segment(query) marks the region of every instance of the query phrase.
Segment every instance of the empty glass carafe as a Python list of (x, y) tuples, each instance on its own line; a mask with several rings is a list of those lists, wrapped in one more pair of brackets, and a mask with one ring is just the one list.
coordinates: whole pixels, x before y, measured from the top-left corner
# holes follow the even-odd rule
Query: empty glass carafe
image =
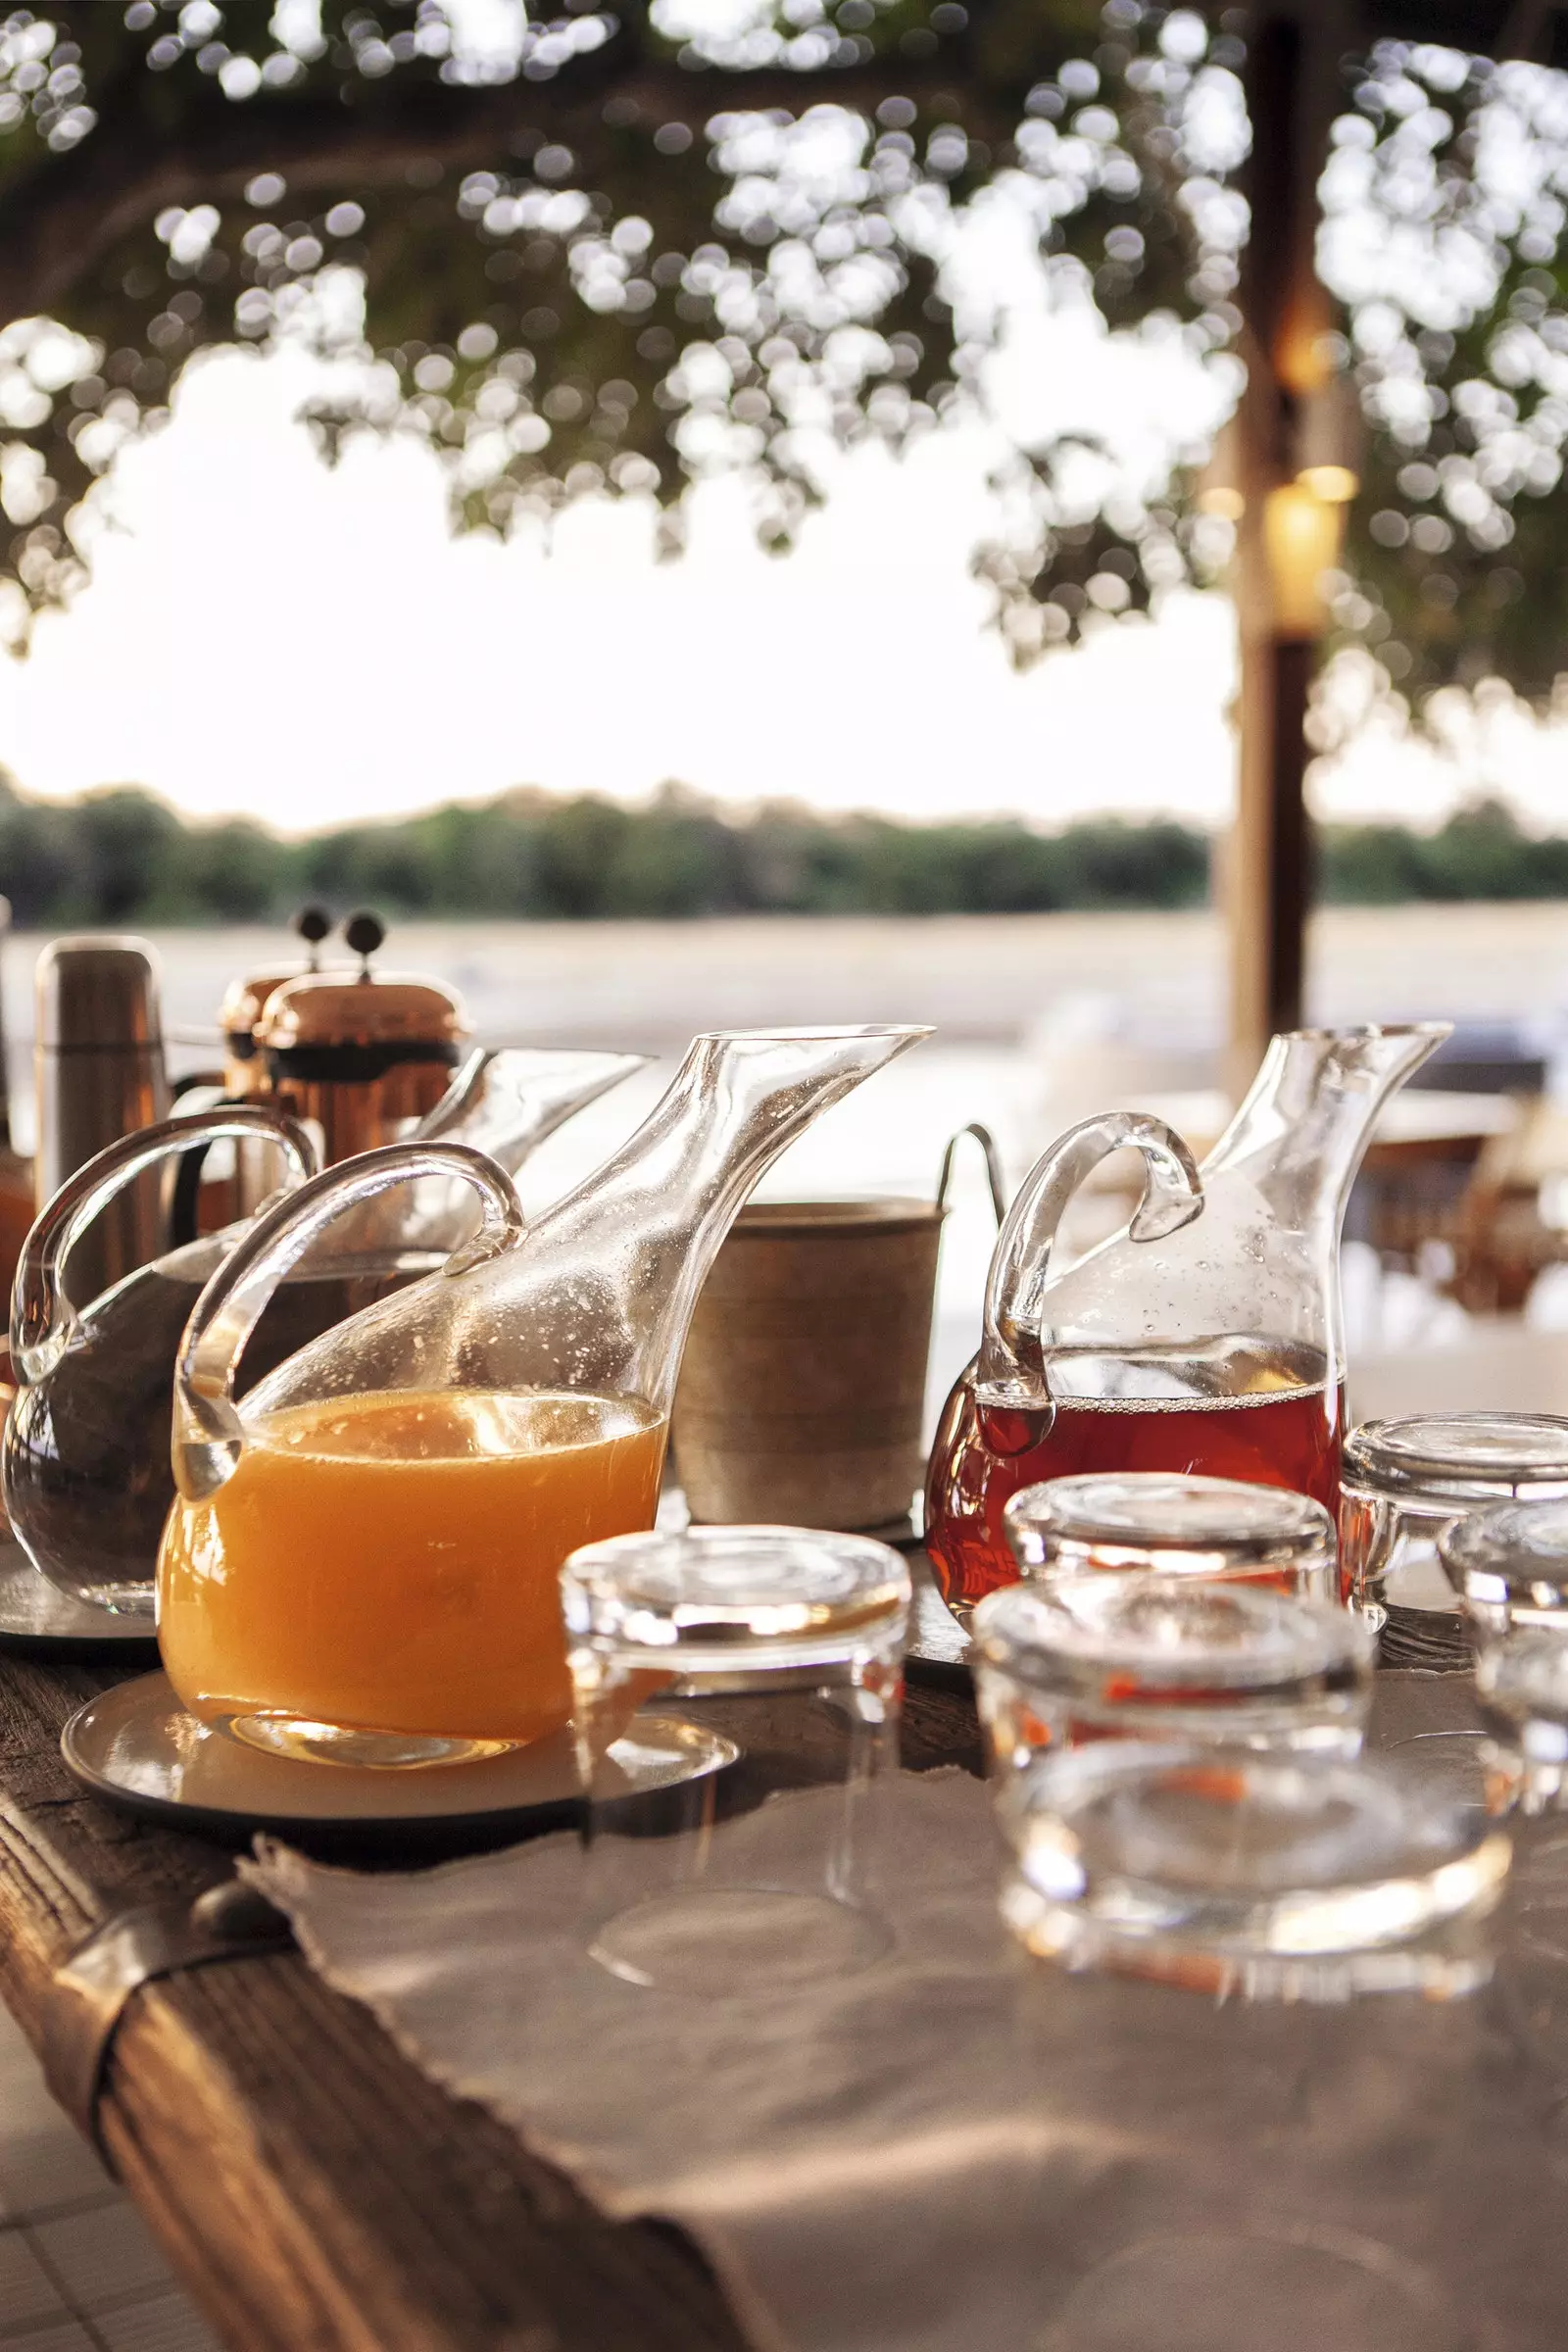
[[(950, 1395), (930, 1460), (926, 1500), (926, 1539), (946, 1599), (961, 1616), (986, 1592), (1016, 1578), (1002, 1520), (1006, 1500), (1020, 1488), (1061, 1476), (1095, 1472), (1195, 1472), (1298, 1490), (1336, 1511), (1344, 1404), (1338, 1244), (1348, 1192), (1382, 1104), (1447, 1032), (1442, 1023), (1408, 1027), (1298, 1032), (1275, 1038), (1248, 1097), (1200, 1171), (1180, 1138), (1155, 1119), (1115, 1112), (1072, 1128), (1037, 1163), (1010, 1208), (990, 1266), (981, 1349)], [(1062, 1272), (1052, 1262), (1055, 1229), (1070, 1195), (1102, 1158), (1131, 1146), (1149, 1164), (1145, 1195), (1129, 1225)]]
[[(732, 1218), (767, 1165), (813, 1118), (926, 1032), (890, 1027), (700, 1037), (650, 1118), (612, 1159), (524, 1232), (514, 1197), (493, 1163), (453, 1145), (395, 1145), (331, 1169), (261, 1218), (199, 1299), (183, 1339), (175, 1382), (173, 1459), (179, 1494), (159, 1557), (159, 1632), (166, 1667), (184, 1704), (206, 1723), (273, 1751), (373, 1764), (437, 1763), (525, 1743), (563, 1728), (571, 1702), (557, 1581), (563, 1560), (581, 1545), (653, 1524), (672, 1394), (694, 1302)], [(481, 1197), (481, 1231), (441, 1272), (365, 1309), (280, 1366), (235, 1408), (233, 1365), (277, 1283), (329, 1222), (410, 1176), (464, 1176)]]
[[(49, 1204), (33, 1229), (18, 1277), (12, 1327), (22, 1393), (3, 1439), (4, 1492), (14, 1530), (36, 1566), (59, 1588), (121, 1614), (152, 1615), (158, 1544), (174, 1492), (170, 1456), (172, 1390), (179, 1337), (199, 1295), (250, 1226), (247, 1220), (167, 1253), (126, 1276), (76, 1317), (64, 1298), (59, 1279), (76, 1236), (116, 1193), (148, 1166), (223, 1139), (255, 1154), (261, 1137), (274, 1160), (285, 1136), (292, 1183), (316, 1171), (315, 1148), (300, 1128), (260, 1105), (220, 1107), (143, 1130), (101, 1152)], [(349, 1312), (427, 1273), (472, 1233), (476, 1220), (469, 1190), (440, 1176), (376, 1199), (331, 1233), (274, 1293), (249, 1346), (236, 1381), (241, 1392)], [(644, 1056), (566, 1050), (474, 1052), (416, 1134), (466, 1142), (513, 1170), (566, 1118), (643, 1063)]]

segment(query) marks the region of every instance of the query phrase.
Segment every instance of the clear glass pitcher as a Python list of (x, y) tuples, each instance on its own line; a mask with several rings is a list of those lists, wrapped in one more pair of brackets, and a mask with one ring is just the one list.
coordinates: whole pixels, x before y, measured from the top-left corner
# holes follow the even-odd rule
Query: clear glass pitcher
[[(453, 1145), (403, 1145), (365, 1154), (307, 1185), (259, 1221), (195, 1305), (175, 1374), (173, 1462), (178, 1491), (159, 1563), (159, 1634), (167, 1670), (183, 1703), (204, 1722), (272, 1751), (372, 1764), (433, 1764), (524, 1744), (564, 1727), (571, 1703), (557, 1581), (564, 1558), (584, 1544), (653, 1525), (672, 1396), (693, 1305), (726, 1230), (765, 1167), (813, 1118), (923, 1035), (923, 1028), (882, 1027), (699, 1037), (665, 1095), (620, 1152), (524, 1232), (512, 1189), (493, 1163)], [(441, 1272), (365, 1309), (279, 1367), (235, 1408), (233, 1364), (278, 1282), (333, 1219), (410, 1176), (463, 1177), (481, 1200), (479, 1233)]]
[[(1002, 1517), (1011, 1494), (1036, 1482), (1085, 1472), (1193, 1472), (1297, 1489), (1336, 1512), (1345, 1403), (1338, 1250), (1348, 1193), (1382, 1104), (1448, 1032), (1444, 1024), (1288, 1033), (1273, 1040), (1252, 1088), (1200, 1170), (1180, 1138), (1154, 1118), (1113, 1112), (1072, 1128), (1040, 1158), (1012, 1204), (990, 1264), (981, 1349), (949, 1396), (929, 1462), (925, 1538), (945, 1598), (961, 1617), (985, 1593), (1017, 1578)], [(1146, 1192), (1129, 1225), (1063, 1271), (1052, 1261), (1055, 1230), (1071, 1194), (1109, 1152), (1135, 1148), (1147, 1160)]]
[[(284, 1189), (317, 1172), (316, 1144), (270, 1107), (220, 1105), (122, 1138), (80, 1169), (37, 1219), (19, 1269), (11, 1326), (22, 1394), (6, 1428), (0, 1465), (13, 1529), (35, 1565), (61, 1589), (119, 1613), (152, 1616), (158, 1544), (174, 1492), (170, 1453), (172, 1376), (181, 1333), (199, 1295), (249, 1227), (248, 1219), (167, 1253), (126, 1276), (77, 1316), (65, 1298), (61, 1277), (76, 1240), (116, 1194), (149, 1168), (225, 1139), (254, 1153), (260, 1137), (275, 1164), (281, 1148), (289, 1170)], [(441, 1177), (378, 1198), (333, 1231), (276, 1293), (247, 1350), (239, 1381), (242, 1390), (360, 1305), (410, 1284), (470, 1236), (476, 1221), (468, 1189)], [(646, 1061), (643, 1055), (544, 1049), (472, 1054), (416, 1135), (466, 1142), (515, 1172), (533, 1149), (572, 1114)]]

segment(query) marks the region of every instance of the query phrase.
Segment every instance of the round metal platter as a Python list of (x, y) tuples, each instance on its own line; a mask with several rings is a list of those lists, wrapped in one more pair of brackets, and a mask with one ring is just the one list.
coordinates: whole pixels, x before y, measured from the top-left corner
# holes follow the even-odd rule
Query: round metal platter
[(104, 1652), (134, 1660), (139, 1653), (156, 1657), (156, 1639), (150, 1618), (118, 1615), (69, 1595), (48, 1582), (14, 1538), (0, 1537), (0, 1647), (41, 1654)]
[[(497, 1757), (466, 1763), (396, 1769), (371, 1769), (270, 1755), (203, 1726), (182, 1708), (167, 1677), (159, 1672), (127, 1681), (89, 1700), (68, 1722), (60, 1738), (64, 1761), (80, 1785), (111, 1803), (172, 1827), (231, 1834), (259, 1828), (361, 1835), (389, 1830), (443, 1832), (545, 1827), (576, 1818), (578, 1780), (568, 1732)], [(609, 1751), (629, 1795), (673, 1788), (724, 1770), (739, 1759), (736, 1743), (674, 1713), (637, 1716), (630, 1735)]]

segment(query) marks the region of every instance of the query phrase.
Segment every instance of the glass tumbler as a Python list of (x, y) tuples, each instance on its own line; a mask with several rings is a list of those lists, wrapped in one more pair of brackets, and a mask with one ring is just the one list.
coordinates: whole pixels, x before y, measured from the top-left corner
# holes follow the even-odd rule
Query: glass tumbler
[(1347, 1599), (1381, 1626), (1395, 1610), (1401, 1629), (1419, 1635), (1425, 1622), (1434, 1645), (1443, 1642), (1448, 1612), (1450, 1663), (1464, 1662), (1458, 1627), (1452, 1624), (1454, 1599), (1437, 1551), (1443, 1532), (1496, 1503), (1568, 1497), (1568, 1420), (1546, 1415), (1461, 1413), (1364, 1422), (1349, 1434), (1344, 1451), (1340, 1531), (1342, 1576)]
[(1477, 1690), (1488, 1735), (1482, 1753), (1489, 1810), (1500, 1813), (1516, 1805), (1529, 1814), (1559, 1809), (1568, 1803), (1568, 1500), (1498, 1504), (1448, 1525), (1438, 1540), (1439, 1556), (1469, 1622), (1475, 1651)]
[(1372, 1991), (1415, 1991), (1431, 1997), (1471, 1991), (1492, 1973), (1486, 1922), (1500, 1897), (1512, 1853), (1496, 1824), (1465, 1812), (1382, 1760), (1111, 1740), (1047, 1756), (1001, 1788), (998, 1811), (1014, 1858), (1002, 1889), (1002, 1917), (1025, 1949), (1074, 1969), (1097, 1968), (1181, 1984), (1214, 1995), (1334, 2001)]
[[(861, 1968), (887, 1948), (889, 1934), (875, 1904), (875, 1797), (895, 1764), (911, 1582), (902, 1555), (873, 1540), (784, 1527), (722, 1526), (619, 1537), (579, 1548), (561, 1570), (584, 1813), (584, 1936), (595, 1960), (630, 1984), (704, 1996), (774, 1990)], [(724, 1744), (729, 1768), (630, 1792), (616, 1763), (630, 1740), (641, 1751), (692, 1740)]]
[(1023, 1489), (1010, 1499), (1004, 1514), (1008, 1543), (1025, 1578), (1049, 1579), (1084, 1571), (1154, 1571), (1187, 1578), (1262, 1586), (1301, 1598), (1330, 1600), (1336, 1592), (1336, 1543), (1333, 1522), (1322, 1504), (1294, 1491), (1212, 1477), (1145, 1472), (1066, 1477)]
[(970, 1656), (978, 1704), (996, 1768), (1003, 1776), (1022, 1769), (1042, 1752), (1107, 1740), (1180, 1740), (1354, 1755), (1360, 1748), (1371, 1702), (1376, 1635), (1370, 1625), (1334, 1605), (1296, 1599), (1263, 1588), (1151, 1573), (1114, 1576), (1087, 1574), (1005, 1588), (985, 1597), (975, 1609)]

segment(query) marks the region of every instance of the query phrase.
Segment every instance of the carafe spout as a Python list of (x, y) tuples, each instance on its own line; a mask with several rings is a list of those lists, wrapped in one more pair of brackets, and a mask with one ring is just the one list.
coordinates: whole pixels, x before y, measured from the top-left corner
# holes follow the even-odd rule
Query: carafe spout
[[(370, 1305), (290, 1359), (254, 1389), (246, 1408), (257, 1417), (327, 1395), (393, 1390), (562, 1393), (634, 1401), (657, 1421), (667, 1419), (691, 1315), (713, 1257), (742, 1203), (770, 1162), (821, 1112), (930, 1031), (920, 1026), (879, 1026), (707, 1035), (694, 1040), (669, 1089), (620, 1150), (507, 1247), (454, 1278), (453, 1268)], [(383, 1154), (367, 1154), (334, 1172), (332, 1214), (340, 1215), (375, 1190)]]
[(1378, 1117), (1388, 1100), (1452, 1031), (1449, 1022), (1294, 1031), (1273, 1038), (1253, 1084), (1200, 1170), (1204, 1183), (1231, 1172), (1244, 1173), (1262, 1196), (1282, 1227), (1300, 1232), (1325, 1223), (1337, 1233), (1350, 1190)]
[(925, 1026), (893, 1025), (707, 1034), (694, 1039), (671, 1087), (622, 1150), (538, 1221), (530, 1237), (530, 1269), (617, 1269), (621, 1329), (636, 1362), (634, 1386), (651, 1404), (667, 1411), (691, 1316), (710, 1265), (738, 1211), (767, 1167), (823, 1111), (930, 1032)]
[(493, 1156), (508, 1173), (515, 1175), (530, 1152), (579, 1110), (647, 1063), (647, 1054), (561, 1049), (506, 1049), (471, 1053), (443, 1100), (416, 1130), (418, 1141), (459, 1139)]

